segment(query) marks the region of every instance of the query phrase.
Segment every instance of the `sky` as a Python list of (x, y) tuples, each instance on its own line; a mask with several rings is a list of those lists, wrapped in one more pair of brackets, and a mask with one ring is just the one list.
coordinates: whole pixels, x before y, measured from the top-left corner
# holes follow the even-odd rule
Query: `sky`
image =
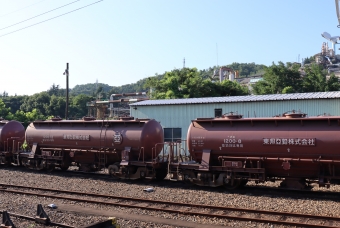
[[(30, 95), (47, 90), (54, 84), (66, 89), (66, 79), (64, 73), (67, 63), (69, 63), (69, 87), (96, 82), (117, 86), (133, 83), (145, 78), (183, 67), (183, 61), (185, 57), (185, 67), (195, 67), (199, 70), (230, 64), (234, 62), (263, 64), (268, 66), (279, 61), (286, 62), (294, 62), (319, 53), (323, 42), (327, 42), (320, 33), (327, 32), (334, 36), (340, 35), (334, 0), (316, 0), (312, 1), (294, 0), (152, 0), (92, 0), (0, 0), (0, 93), (5, 91), (10, 95)], [(90, 6), (78, 9), (90, 4)]]

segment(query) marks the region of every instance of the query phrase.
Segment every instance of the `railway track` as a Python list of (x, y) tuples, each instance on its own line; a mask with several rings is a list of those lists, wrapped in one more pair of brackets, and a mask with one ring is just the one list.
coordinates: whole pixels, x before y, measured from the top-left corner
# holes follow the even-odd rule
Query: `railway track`
[[(247, 185), (243, 187), (233, 190), (227, 190), (227, 192), (243, 195), (244, 194), (248, 195), (250, 194), (256, 196), (270, 195), (273, 196), (280, 196), (288, 198), (305, 199), (310, 199), (310, 198), (336, 201), (340, 201), (340, 192), (333, 191), (307, 190), (300, 190), (288, 189), (277, 187), (273, 187), (257, 185), (253, 185), (251, 186)], [(126, 183), (130, 183), (132, 180), (124, 179), (114, 179), (107, 174), (103, 173), (95, 172), (89, 172), (70, 170), (66, 171), (57, 170), (48, 174), (53, 175), (67, 177), (78, 177), (86, 179), (92, 179), (94, 178), (99, 180), (119, 182)], [(135, 180), (132, 182), (140, 184), (146, 183), (144, 184), (148, 187), (151, 181), (155, 187), (163, 186), (169, 186), (169, 182), (171, 182), (172, 186), (177, 187), (184, 189), (191, 189), (206, 190), (207, 187), (198, 186), (189, 184), (185, 182), (172, 181), (165, 179), (161, 181), (144, 180)], [(28, 169), (24, 167), (15, 167), (15, 169), (12, 167), (5, 168), (9, 170), (20, 170), (26, 172), (36, 173), (41, 174), (41, 171), (33, 170)], [(218, 192), (226, 192), (226, 189), (222, 188), (210, 188), (209, 191)]]
[[(34, 195), (34, 196), (68, 200), (76, 202), (91, 203), (106, 205), (141, 209), (148, 210), (160, 211), (168, 213), (174, 213), (195, 216), (201, 216), (235, 220), (248, 221), (263, 223), (268, 223), (301, 227), (339, 227), (340, 217), (335, 217), (295, 213), (260, 210), (241, 208), (194, 204), (165, 201), (126, 197), (100, 194), (79, 192), (63, 190), (51, 189), (28, 186), (1, 184), (0, 182), (0, 191), (16, 194)], [(105, 198), (101, 200), (93, 198)]]
[[(19, 214), (15, 213), (3, 212), (0, 211), (0, 215), (1, 213), (4, 217), (4, 213), (6, 213), (11, 216), (18, 218), (27, 220), (31, 221), (35, 221), (38, 219), (35, 217), (24, 215)], [(53, 222), (49, 222), (49, 224), (47, 225), (54, 226), (62, 228), (75, 228), (77, 227), (61, 223)], [(9, 227), (8, 225), (7, 227)]]

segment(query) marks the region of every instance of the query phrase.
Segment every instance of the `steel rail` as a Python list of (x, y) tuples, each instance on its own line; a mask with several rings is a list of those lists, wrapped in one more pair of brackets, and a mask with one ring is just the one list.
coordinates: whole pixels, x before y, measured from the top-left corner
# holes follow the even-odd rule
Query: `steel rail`
[[(340, 217), (335, 217), (315, 215), (272, 211), (249, 209), (243, 208), (227, 207), (207, 205), (196, 204), (180, 203), (168, 201), (152, 200), (138, 198), (124, 197), (91, 193), (78, 192), (72, 191), (51, 189), (35, 187), (30, 187), (18, 185), (14, 185), (0, 184), (0, 191), (18, 194), (23, 194), (30, 195), (74, 201), (88, 203), (104, 204), (106, 205), (117, 206), (150, 210), (154, 210), (172, 213), (178, 213), (187, 215), (191, 215), (211, 217), (248, 221), (263, 223), (271, 223), (285, 225), (309, 227), (331, 227), (318, 224), (318, 225), (303, 223), (285, 221), (281, 221), (269, 219), (248, 217), (228, 215), (223, 212), (223, 214), (218, 214), (213, 210), (232, 211), (262, 214), (276, 216), (280, 216), (302, 218), (310, 219), (340, 221)], [(69, 194), (84, 195), (94, 197), (101, 197), (122, 200), (137, 201), (152, 204), (161, 204), (195, 208), (202, 208), (210, 210), (210, 213), (190, 211), (189, 210), (171, 209), (163, 207), (155, 207), (148, 205), (144, 206), (133, 204), (114, 202), (100, 201), (88, 199), (82, 199), (64, 196), (50, 195), (46, 194), (22, 191), (5, 189), (7, 187), (18, 188), (31, 189)]]
[[(7, 213), (11, 216), (16, 217), (27, 220), (34, 221), (36, 220), (35, 217), (32, 217), (24, 215), (23, 215), (9, 212)], [(67, 224), (52, 222), (52, 221), (48, 224), (51, 226), (55, 226), (63, 228), (75, 228), (75, 226), (65, 225)], [(0, 215), (1, 214), (4, 212), (0, 211)]]

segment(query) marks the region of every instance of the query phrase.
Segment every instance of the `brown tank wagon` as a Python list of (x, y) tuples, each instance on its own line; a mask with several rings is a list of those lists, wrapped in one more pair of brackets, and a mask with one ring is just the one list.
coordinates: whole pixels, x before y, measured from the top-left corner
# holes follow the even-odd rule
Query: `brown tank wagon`
[(9, 164), (14, 160), (14, 162), (19, 163), (19, 158), (18, 160), (17, 154), (21, 147), (24, 141), (25, 131), (25, 129), (23, 125), (19, 122), (15, 121), (1, 120), (0, 123), (0, 164), (4, 164), (8, 165)]
[[(26, 131), (26, 142), (32, 148), (31, 153), (26, 156), (23, 163), (27, 166), (39, 169), (47, 168), (52, 169), (57, 166), (64, 170), (68, 169), (69, 165), (73, 162), (79, 165), (83, 171), (98, 170), (107, 167), (112, 175), (125, 175), (125, 171), (130, 174), (135, 173), (138, 168), (136, 165), (140, 163), (150, 162), (158, 156), (162, 148), (154, 150), (155, 144), (163, 142), (163, 130), (158, 121), (147, 119), (134, 119), (129, 117), (118, 120), (96, 120), (92, 118), (85, 118), (82, 120), (65, 120), (55, 119), (48, 121), (35, 121), (30, 124)], [(139, 170), (138, 175), (146, 175), (145, 171), (144, 173)], [(121, 172), (124, 167), (129, 169)], [(137, 162), (135, 165), (131, 164), (132, 161)]]
[(187, 139), (187, 144), (190, 155), (198, 164), (180, 164), (180, 169), (185, 170), (183, 174), (197, 184), (215, 186), (225, 185), (231, 188), (244, 184), (249, 180), (254, 180), (258, 182), (262, 182), (279, 178), (285, 178), (281, 185), (294, 188), (306, 188), (306, 181), (316, 180), (320, 186), (329, 186), (330, 182), (340, 180), (340, 116), (330, 116), (308, 117), (302, 113), (285, 113), (282, 117), (264, 118), (244, 118), (240, 115), (226, 115), (221, 118), (200, 118), (193, 120), (188, 130)]
[[(186, 180), (198, 185), (217, 187), (221, 185), (231, 189), (244, 185), (250, 180), (260, 182), (282, 180), (281, 185), (285, 187), (300, 189), (305, 188), (313, 182), (326, 187), (340, 182), (340, 116), (328, 116), (308, 117), (303, 113), (293, 111), (277, 117), (265, 118), (244, 118), (240, 115), (231, 113), (218, 118), (200, 118), (193, 120), (188, 129), (186, 142), (164, 142), (163, 130), (159, 122), (155, 120), (126, 117), (119, 120), (96, 120), (92, 118), (85, 118), (81, 120), (68, 120), (54, 119), (47, 121), (34, 121), (27, 127), (25, 138), (30, 151), (26, 152), (19, 149), (23, 141), (24, 130), (22, 125), (15, 121), (0, 121), (0, 163), (9, 163), (22, 164), (30, 168), (52, 170), (56, 167), (66, 170), (71, 165), (78, 165), (83, 171), (95, 171), (107, 168), (109, 173), (112, 177), (131, 179), (148, 178), (163, 179), (168, 173), (171, 179), (178, 180)], [(192, 160), (182, 154), (187, 148)]]

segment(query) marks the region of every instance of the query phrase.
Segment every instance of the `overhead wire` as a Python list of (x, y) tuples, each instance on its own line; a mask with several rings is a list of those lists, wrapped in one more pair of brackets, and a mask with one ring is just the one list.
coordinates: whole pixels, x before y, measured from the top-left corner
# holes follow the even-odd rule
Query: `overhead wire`
[(68, 14), (79, 10), (87, 7), (98, 3), (103, 1), (105, 0), (99, 0), (99, 1), (92, 3), (82, 7), (76, 9), (65, 13), (51, 18), (45, 20), (28, 26), (24, 27), (8, 33), (1, 35), (0, 36), (1, 37), (17, 32), (34, 26), (40, 24), (54, 19)]
[(40, 1), (36, 3), (29, 5), (20, 9), (13, 11), (9, 13), (3, 14), (5, 15), (0, 15), (0, 18), (11, 14), (22, 10), (30, 7), (34, 5), (36, 5), (44, 1), (45, 1), (47, 0), (43, 0), (41, 1)]
[(75, 1), (74, 1), (65, 5), (59, 7), (43, 13), (33, 17), (27, 19), (11, 25), (0, 29), (1, 30), (14, 26), (27, 21), (40, 16), (56, 10), (72, 4), (81, 0), (77, 0)]

